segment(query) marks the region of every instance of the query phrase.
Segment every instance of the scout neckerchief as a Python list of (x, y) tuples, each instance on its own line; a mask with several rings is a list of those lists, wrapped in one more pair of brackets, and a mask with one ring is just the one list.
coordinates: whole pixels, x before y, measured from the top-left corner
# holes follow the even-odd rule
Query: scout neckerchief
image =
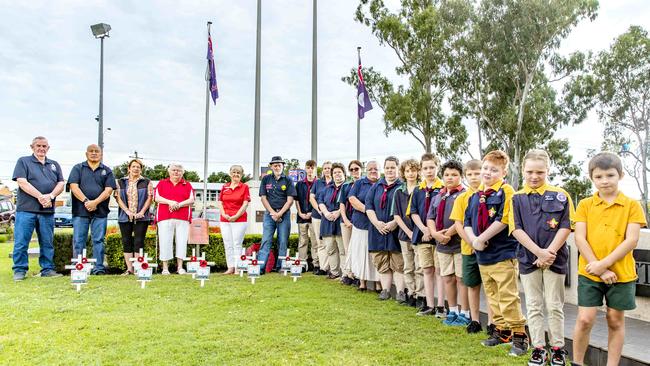
[(478, 191), (479, 197), (479, 205), (477, 218), (478, 224), (478, 229), (479, 235), (485, 231), (489, 226), (489, 213), (486, 202), (486, 199), (490, 197), (493, 193), (497, 192), (493, 189), (489, 188), (482, 190)]
[(446, 187), (441, 190), (439, 194), (441, 196), (441, 200), (437, 208), (436, 221), (436, 231), (440, 231), (444, 229), (444, 215), (445, 211), (446, 199), (450, 196), (458, 192), (462, 191), (463, 187), (462, 184), (458, 186), (453, 188), (448, 191)]
[(312, 181), (311, 182), (307, 180), (307, 177), (305, 177), (303, 181), (306, 184), (307, 188), (307, 193), (305, 199), (305, 207), (309, 207), (310, 203), (309, 204), (309, 200), (311, 189), (311, 188), (313, 185), (317, 180), (316, 178), (312, 179)]
[(333, 192), (330, 198), (330, 203), (334, 203), (336, 199), (340, 189), (342, 186), (342, 184), (338, 185), (338, 186), (334, 183), (332, 181), (332, 186), (333, 184), (334, 188)]
[(385, 208), (387, 199), (387, 192), (392, 188), (398, 183), (398, 180), (397, 180), (390, 184), (382, 183), (381, 184), (383, 188), (383, 192), (380, 201), (380, 208), (383, 209)]
[[(346, 212), (346, 214), (350, 219), (353, 212), (353, 208), (348, 198), (344, 204), (345, 204)], [(350, 188), (348, 190), (348, 195), (350, 191), (354, 186), (355, 180), (348, 184), (350, 184)]]

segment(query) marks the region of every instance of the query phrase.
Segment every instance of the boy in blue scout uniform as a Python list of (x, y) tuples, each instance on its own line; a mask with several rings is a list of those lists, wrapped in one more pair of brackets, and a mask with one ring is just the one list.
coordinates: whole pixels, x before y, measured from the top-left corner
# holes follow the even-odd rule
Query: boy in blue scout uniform
[[(278, 244), (278, 259), (286, 256), (291, 224), (290, 219), (290, 209), (296, 195), (296, 191), (292, 181), (283, 173), (284, 165), (284, 160), (279, 156), (274, 156), (269, 164), (273, 174), (266, 175), (262, 180), (260, 186), (259, 193), (262, 203), (266, 210), (263, 221), (263, 235), (259, 255), (259, 260), (266, 263), (271, 249), (272, 241), (274, 234), (277, 228)], [(282, 261), (278, 260), (276, 264), (275, 270), (279, 269)], [(261, 274), (265, 273), (262, 269)]]
[(311, 188), (316, 181), (316, 162), (313, 160), (308, 160), (305, 164), (305, 169), (306, 175), (304, 179), (298, 181), (295, 186), (297, 195), (295, 199), (297, 214), (297, 222), (299, 230), (299, 257), (303, 263), (307, 263), (309, 246), (311, 246), (311, 254), (312, 260), (311, 267), (320, 269), (318, 255), (318, 243), (316, 237), (317, 236), (312, 223), (312, 205), (310, 201), (310, 194)]
[(322, 215), (320, 231), (320, 235), (326, 248), (328, 256), (328, 262), (330, 269), (329, 278), (334, 279), (339, 278), (342, 273), (341, 269), (343, 264), (341, 260), (345, 253), (341, 231), (340, 222), (340, 211), (341, 189), (345, 180), (345, 167), (339, 163), (333, 163), (332, 170), (333, 182), (325, 187), (318, 195), (317, 200)]
[(33, 233), (36, 228), (40, 250), (39, 263), (41, 268), (40, 277), (51, 277), (62, 276), (55, 271), (55, 266), (53, 262), (54, 252), (53, 240), (54, 234), (54, 206), (55, 198), (64, 190), (64, 181), (60, 165), (55, 161), (45, 157), (50, 147), (45, 137), (39, 136), (33, 139), (30, 146), (33, 151), (32, 155), (19, 158), (14, 169), (12, 179), (18, 183), (18, 189), (15, 224), (14, 229), (15, 242), (13, 252), (13, 261), (14, 281), (23, 281), (28, 270), (28, 247)]
[[(529, 360), (529, 365), (546, 365), (549, 361), (552, 366), (565, 365), (564, 334), (564, 315), (563, 311), (565, 290), (564, 283), (567, 272), (568, 250), (565, 242), (571, 231), (571, 219), (574, 214), (573, 204), (568, 194), (563, 189), (547, 184), (546, 178), (549, 167), (549, 156), (544, 150), (530, 150), (523, 159), (524, 188), (514, 194), (512, 201), (512, 212), (509, 225), (513, 235), (521, 245), (518, 252), (520, 278), (526, 295), (527, 319), (534, 349)], [(544, 307), (546, 308), (550, 343), (550, 357), (546, 348)]]
[(87, 161), (74, 166), (69, 176), (68, 181), (72, 195), (73, 247), (73, 257), (81, 254), (86, 245), (89, 229), (91, 233), (93, 256), (97, 261), (92, 271), (93, 274), (100, 275), (105, 274), (104, 259), (104, 246), (109, 208), (110, 195), (117, 187), (115, 178), (111, 169), (101, 162), (103, 153), (98, 145), (92, 144), (87, 147), (86, 155)]
[(318, 253), (319, 268), (314, 267), (314, 274), (319, 275), (328, 275), (329, 271), (329, 267), (327, 251), (320, 235), (320, 227), (322, 219), (317, 200), (318, 195), (322, 192), (324, 188), (332, 182), (331, 169), (332, 165), (330, 161), (323, 162), (322, 171), (322, 177), (317, 179), (311, 187), (310, 196), (310, 202), (312, 205), (312, 226), (314, 229), (317, 243), (318, 243), (316, 252)]
[(528, 338), (525, 332), (526, 320), (522, 314), (517, 281), (518, 265), (516, 258), (518, 243), (509, 233), (508, 226), (511, 213), (511, 202), (514, 189), (504, 181), (509, 163), (509, 157), (504, 151), (494, 150), (484, 156), (482, 168), (482, 182), (478, 192), (471, 196), (465, 215), (464, 229), (476, 252), (480, 272), (489, 306), (492, 308), (495, 331), (482, 344), (490, 347), (511, 342), (510, 356), (520, 356), (526, 354), (528, 349)]

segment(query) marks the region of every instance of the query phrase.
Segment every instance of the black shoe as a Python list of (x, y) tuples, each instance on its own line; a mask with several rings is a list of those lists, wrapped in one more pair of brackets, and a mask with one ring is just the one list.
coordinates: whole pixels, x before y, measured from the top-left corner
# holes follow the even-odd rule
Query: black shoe
[(488, 326), (486, 328), (486, 333), (488, 336), (488, 337), (492, 336), (495, 332), (496, 330), (496, 326), (493, 324), (488, 324)]
[(564, 366), (566, 363), (566, 359), (567, 351), (563, 348), (558, 347), (554, 347), (552, 348), (551, 349), (551, 356), (550, 365), (553, 366)]
[(61, 274), (56, 272), (55, 270), (49, 269), (50, 270), (45, 270), (36, 275), (36, 277), (60, 277), (63, 275)]
[(511, 342), (512, 338), (511, 331), (509, 330), (503, 330), (495, 329), (493, 333), (489, 337), (489, 338), (481, 342), (483, 346), (492, 347), (503, 344), (507, 344)]
[(416, 300), (416, 308), (419, 311), (427, 307), (426, 298), (424, 297), (417, 297)]
[(447, 314), (444, 306), (436, 306), (435, 309), (435, 314), (436, 318), (443, 319), (447, 317)]
[(543, 366), (547, 365), (548, 361), (548, 352), (542, 347), (535, 347), (532, 352), (528, 362), (528, 366)]
[(396, 296), (396, 301), (401, 305), (408, 305), (407, 300), (407, 296), (405, 292), (403, 291), (399, 291)]
[(352, 285), (358, 288), (360, 285), (360, 280), (356, 278), (354, 278), (353, 281)]
[(421, 316), (431, 316), (435, 315), (435, 309), (427, 306), (424, 306), (421, 310), (416, 313), (416, 315)]
[(320, 268), (318, 267), (313, 267), (313, 273), (314, 275), (318, 275), (318, 274), (320, 270)]
[(414, 296), (409, 296), (407, 300), (407, 302), (408, 306), (416, 308), (417, 306), (417, 298)]
[(324, 271), (326, 270), (319, 269), (317, 275), (322, 276), (326, 276), (328, 275), (328, 271)]
[(366, 292), (367, 290), (367, 288), (365, 287), (359, 287), (358, 286), (357, 291), (362, 292)]
[(482, 331), (482, 327), (480, 323), (476, 321), (471, 321), (469, 325), (466, 328), (467, 333), (471, 334), (476, 333), (478, 333)]
[(346, 276), (344, 276), (341, 278), (341, 282), (344, 286), (345, 285), (349, 286), (353, 284), (353, 280), (350, 278)]
[(336, 279), (340, 278), (340, 275), (336, 275), (336, 274), (330, 272), (328, 275), (328, 279)]
[(510, 351), (508, 355), (518, 357), (527, 354), (529, 347), (529, 339), (527, 333), (521, 333), (517, 332), (512, 334), (512, 345)]

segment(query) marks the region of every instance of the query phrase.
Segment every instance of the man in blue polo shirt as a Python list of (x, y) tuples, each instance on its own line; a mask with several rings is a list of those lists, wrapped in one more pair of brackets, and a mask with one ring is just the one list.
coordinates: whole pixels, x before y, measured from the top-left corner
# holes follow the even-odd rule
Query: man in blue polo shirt
[[(271, 249), (272, 241), (274, 234), (277, 228), (278, 244), (278, 259), (286, 256), (289, 235), (291, 226), (290, 215), (290, 210), (294, 198), (297, 194), (292, 181), (283, 174), (284, 166), (284, 160), (279, 156), (274, 156), (269, 164), (273, 174), (265, 175), (261, 182), (259, 192), (262, 203), (267, 211), (264, 215), (263, 224), (263, 235), (259, 255), (259, 260), (266, 263)], [(280, 269), (281, 261), (277, 260), (275, 268)]]
[(104, 259), (104, 240), (106, 232), (107, 218), (109, 211), (109, 199), (116, 186), (116, 181), (111, 169), (102, 163), (102, 149), (93, 143), (87, 147), (86, 155), (87, 161), (74, 166), (68, 180), (72, 194), (73, 238), (73, 256), (81, 254), (86, 245), (89, 228), (91, 232), (93, 256), (97, 261), (92, 273), (98, 275), (105, 274)]
[(13, 277), (15, 281), (23, 281), (28, 270), (28, 246), (35, 228), (36, 230), (40, 248), (39, 263), (41, 270), (39, 277), (52, 277), (61, 276), (55, 270), (53, 259), (54, 255), (53, 239), (54, 229), (54, 205), (55, 199), (64, 189), (64, 181), (60, 165), (55, 161), (45, 157), (50, 147), (45, 137), (39, 136), (34, 138), (30, 146), (33, 152), (32, 156), (26, 156), (19, 158), (15, 167), (12, 178), (19, 185), (17, 200), (14, 234), (15, 240), (13, 254)]

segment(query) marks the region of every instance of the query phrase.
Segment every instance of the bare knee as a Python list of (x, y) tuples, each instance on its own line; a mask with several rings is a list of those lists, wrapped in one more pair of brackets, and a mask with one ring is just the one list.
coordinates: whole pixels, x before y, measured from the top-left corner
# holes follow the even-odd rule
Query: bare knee
[(614, 332), (623, 330), (625, 325), (624, 324), (624, 315), (623, 311), (613, 310), (615, 309), (608, 308), (606, 316), (608, 328), (610, 332)]
[(576, 328), (587, 331), (591, 330), (595, 321), (595, 315), (597, 314), (585, 313), (580, 313), (580, 311), (576, 320)]

